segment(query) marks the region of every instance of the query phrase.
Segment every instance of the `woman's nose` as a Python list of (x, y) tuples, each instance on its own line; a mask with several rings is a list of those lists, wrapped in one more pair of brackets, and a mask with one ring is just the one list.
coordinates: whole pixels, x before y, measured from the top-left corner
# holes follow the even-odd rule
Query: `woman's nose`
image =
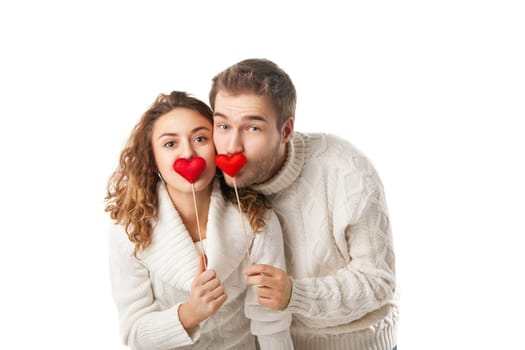
[(182, 148), (181, 157), (186, 159), (190, 159), (194, 157), (196, 154), (195, 150), (193, 146), (190, 142), (186, 142), (181, 146)]

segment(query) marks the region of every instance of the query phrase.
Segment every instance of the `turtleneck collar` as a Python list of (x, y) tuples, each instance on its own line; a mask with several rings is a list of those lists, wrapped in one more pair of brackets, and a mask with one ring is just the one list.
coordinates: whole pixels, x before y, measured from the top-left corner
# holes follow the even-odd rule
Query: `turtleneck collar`
[(277, 174), (264, 183), (259, 184), (252, 186), (253, 189), (266, 195), (269, 195), (280, 192), (290, 186), (297, 178), (301, 172), (305, 159), (305, 143), (303, 135), (301, 133), (295, 132), (293, 137), (287, 147), (286, 159), (282, 167)]

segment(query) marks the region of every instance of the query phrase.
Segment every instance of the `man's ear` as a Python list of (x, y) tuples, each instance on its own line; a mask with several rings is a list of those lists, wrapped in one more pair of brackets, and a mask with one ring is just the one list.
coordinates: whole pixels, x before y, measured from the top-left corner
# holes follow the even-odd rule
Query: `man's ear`
[(287, 143), (292, 139), (294, 132), (294, 118), (295, 117), (291, 116), (284, 122), (281, 131), (281, 139), (282, 143)]

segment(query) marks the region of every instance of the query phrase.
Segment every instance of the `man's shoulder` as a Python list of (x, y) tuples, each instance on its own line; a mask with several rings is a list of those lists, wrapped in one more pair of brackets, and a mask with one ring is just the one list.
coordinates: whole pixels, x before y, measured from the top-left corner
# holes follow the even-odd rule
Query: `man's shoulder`
[(350, 142), (337, 135), (322, 133), (303, 133), (299, 135), (304, 138), (306, 152), (305, 163), (303, 169), (304, 174), (310, 174), (314, 173), (318, 175), (320, 170), (326, 176), (340, 176), (347, 177), (353, 181), (358, 178), (361, 181), (366, 178), (367, 183), (371, 184), (380, 183), (379, 177), (372, 161), (359, 149)]
[(297, 133), (298, 137), (303, 138), (308, 154), (313, 158), (318, 158), (329, 159), (333, 157), (340, 159), (366, 158), (363, 152), (354, 145), (354, 144), (338, 135), (325, 133)]

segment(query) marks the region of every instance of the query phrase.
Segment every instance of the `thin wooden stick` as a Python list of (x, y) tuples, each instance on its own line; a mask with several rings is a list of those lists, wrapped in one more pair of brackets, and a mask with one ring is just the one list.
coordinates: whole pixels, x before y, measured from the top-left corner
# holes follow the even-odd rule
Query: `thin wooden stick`
[(235, 177), (232, 177), (233, 181), (234, 189), (237, 201), (239, 213), (240, 215), (243, 233), (245, 238), (246, 246), (246, 254), (248, 261), (250, 265), (252, 264), (251, 259), (249, 253), (249, 241), (248, 236), (247, 236), (244, 222), (242, 212), (240, 201), (236, 184)]
[[(193, 183), (192, 184), (192, 191), (194, 203), (194, 207), (196, 216), (197, 226), (198, 232), (202, 253), (202, 254), (206, 255), (205, 250), (204, 243), (203, 243), (201, 231), (199, 218), (196, 200), (195, 187)], [(205, 269), (207, 269), (207, 260), (205, 257), (204, 261)]]

